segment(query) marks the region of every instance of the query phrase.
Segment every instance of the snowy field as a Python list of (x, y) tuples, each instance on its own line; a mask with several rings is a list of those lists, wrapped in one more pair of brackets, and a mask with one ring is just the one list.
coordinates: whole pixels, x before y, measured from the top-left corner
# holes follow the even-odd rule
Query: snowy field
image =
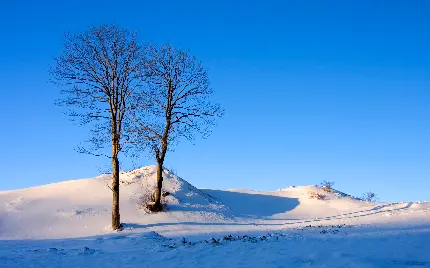
[[(424, 202), (390, 203), (371, 203), (362, 201), (337, 191), (328, 193), (315, 186), (290, 187), (271, 192), (236, 190), (200, 190), (169, 172), (165, 172), (164, 189), (170, 193), (165, 200), (168, 206), (168, 212), (150, 215), (140, 205), (147, 197), (155, 183), (154, 167), (146, 167), (121, 175), (121, 220), (124, 224), (124, 231), (113, 232), (109, 229), (111, 194), (106, 186), (110, 176), (104, 175), (91, 179), (76, 180), (19, 190), (0, 192), (0, 267), (153, 267), (159, 265), (163, 267), (430, 267), (430, 203)], [(309, 199), (310, 191), (325, 195), (323, 200)]]

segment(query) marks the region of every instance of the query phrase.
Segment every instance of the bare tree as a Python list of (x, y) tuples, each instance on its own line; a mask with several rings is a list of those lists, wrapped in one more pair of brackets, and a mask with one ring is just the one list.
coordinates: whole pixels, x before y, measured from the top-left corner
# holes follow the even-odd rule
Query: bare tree
[[(144, 79), (141, 74), (143, 55), (142, 47), (137, 43), (135, 34), (117, 27), (103, 25), (98, 27), (94, 27), (83, 33), (67, 33), (65, 39), (63, 52), (55, 59), (56, 63), (51, 71), (53, 81), (62, 87), (63, 98), (59, 100), (59, 105), (69, 106), (69, 115), (79, 120), (81, 124), (91, 124), (91, 136), (88, 140), (90, 147), (80, 148), (80, 152), (93, 154), (98, 156), (105, 155), (111, 159), (112, 171), (112, 184), (110, 188), (113, 194), (112, 213), (112, 228), (116, 230), (121, 228), (119, 208), (119, 175), (120, 169), (118, 157), (120, 152), (126, 150), (130, 140), (124, 130), (128, 125), (129, 112), (136, 107), (132, 103), (133, 95), (142, 84)], [(111, 144), (111, 155), (99, 153), (107, 144)]]
[(223, 112), (219, 105), (209, 102), (212, 92), (207, 72), (196, 58), (183, 50), (175, 48), (169, 45), (149, 46), (146, 51), (145, 74), (148, 78), (145, 90), (139, 97), (137, 102), (144, 113), (135, 113), (134, 117), (138, 127), (139, 137), (144, 137), (144, 145), (148, 146), (154, 154), (157, 162), (157, 180), (152, 211), (162, 211), (161, 198), (163, 165), (166, 157), (166, 152), (182, 138), (193, 140), (198, 133), (205, 138), (210, 134), (211, 128), (216, 122), (216, 118), (221, 116)]

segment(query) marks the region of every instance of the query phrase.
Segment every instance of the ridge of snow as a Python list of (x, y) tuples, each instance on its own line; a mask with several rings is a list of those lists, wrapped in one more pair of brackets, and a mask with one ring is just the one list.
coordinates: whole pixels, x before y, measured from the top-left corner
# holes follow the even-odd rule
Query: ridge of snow
[[(142, 200), (151, 195), (155, 185), (156, 166), (148, 166), (120, 174), (120, 206), (121, 220), (125, 227), (125, 232), (136, 233), (155, 231), (164, 236), (194, 235), (208, 233), (279, 230), (315, 224), (331, 225), (344, 224), (381, 224), (402, 225), (414, 223), (419, 224), (430, 223), (430, 202), (384, 203), (371, 203), (363, 201), (336, 190), (330, 193), (324, 192), (325, 200), (309, 199), (309, 191), (323, 191), (315, 185), (289, 187), (274, 191), (198, 189), (169, 170), (163, 170), (163, 190), (171, 193), (164, 198), (168, 208), (166, 212), (155, 214), (147, 213), (142, 207)], [(113, 233), (110, 229), (111, 204), (110, 175), (104, 174), (94, 178), (67, 181), (23, 189), (0, 192), (0, 239), (27, 239), (81, 237)]]

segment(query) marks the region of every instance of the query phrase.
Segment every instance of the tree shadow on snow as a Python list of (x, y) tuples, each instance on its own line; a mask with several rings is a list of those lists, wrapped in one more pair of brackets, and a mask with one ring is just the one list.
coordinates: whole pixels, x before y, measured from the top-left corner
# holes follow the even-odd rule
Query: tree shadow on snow
[(294, 221), (296, 222), (289, 222), (284, 224), (296, 224), (311, 223), (328, 221), (333, 220), (344, 220), (348, 219), (359, 218), (373, 215), (385, 213), (393, 213), (406, 210), (412, 206), (413, 202), (409, 202), (403, 207), (396, 208), (392, 207), (401, 203), (391, 203), (377, 206), (369, 209), (349, 212), (341, 214), (329, 216), (312, 218), (310, 219), (304, 218), (304, 219), (276, 218), (276, 220)]
[(280, 226), (285, 224), (275, 223), (257, 223), (248, 223), (226, 222), (184, 222), (180, 221), (182, 222), (163, 222), (146, 224), (130, 223), (124, 223), (122, 224), (124, 229), (141, 229), (154, 227), (167, 226), (185, 225), (194, 226)]
[(253, 218), (264, 217), (268, 217), (280, 213), (284, 213), (292, 210), (298, 206), (299, 202), (298, 198), (293, 198), (276, 196), (259, 194), (232, 192), (234, 191), (213, 190), (205, 189), (201, 191), (210, 195), (220, 200), (223, 204), (229, 208), (230, 213), (236, 216), (253, 217)]

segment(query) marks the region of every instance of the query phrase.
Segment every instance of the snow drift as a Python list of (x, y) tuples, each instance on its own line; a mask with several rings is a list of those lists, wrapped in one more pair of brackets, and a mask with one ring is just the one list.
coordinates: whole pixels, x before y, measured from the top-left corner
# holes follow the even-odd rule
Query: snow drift
[[(392, 224), (399, 225), (407, 223), (425, 224), (430, 222), (430, 204), (425, 202), (395, 203), (371, 203), (362, 201), (337, 191), (323, 192), (324, 200), (309, 199), (309, 193), (323, 191), (318, 186), (291, 187), (270, 192), (243, 190), (222, 190), (198, 189), (169, 171), (164, 171), (163, 190), (169, 193), (165, 198), (168, 208), (166, 212), (154, 214), (148, 213), (141, 205), (153, 191), (155, 184), (155, 166), (148, 166), (129, 172), (125, 172), (120, 175), (120, 203), (121, 221), (125, 228), (124, 232), (134, 233), (154, 231), (165, 236), (208, 235), (222, 233), (278, 230), (310, 225), (359, 224)], [(51, 238), (84, 237), (110, 233), (111, 202), (110, 175), (102, 175), (95, 178), (68, 181), (24, 189), (0, 192), (0, 239), (40, 239)]]

